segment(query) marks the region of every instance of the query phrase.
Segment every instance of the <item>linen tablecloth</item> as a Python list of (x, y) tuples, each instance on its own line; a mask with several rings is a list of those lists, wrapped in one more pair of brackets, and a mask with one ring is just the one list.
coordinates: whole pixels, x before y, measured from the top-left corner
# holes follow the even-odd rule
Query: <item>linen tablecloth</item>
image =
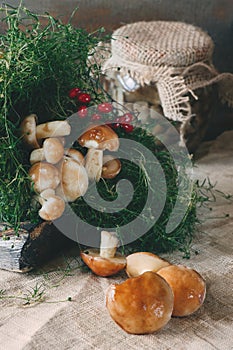
[(105, 306), (105, 292), (110, 283), (123, 281), (127, 276), (123, 273), (116, 277), (106, 278), (97, 277), (80, 265), (78, 250), (75, 248), (42, 267), (27, 274), (22, 274), (1, 270), (0, 275), (0, 320), (0, 350), (65, 349), (85, 349), (114, 350), (118, 349), (197, 350), (210, 350), (214, 349), (225, 350), (233, 349), (233, 238), (233, 202), (231, 198), (227, 199), (225, 195), (233, 194), (233, 131), (223, 133), (214, 141), (203, 144), (199, 151), (200, 159), (196, 162), (195, 177), (201, 181), (208, 177), (215, 186), (213, 190), (214, 199), (205, 207), (198, 209), (198, 214), (202, 224), (198, 227), (192, 246), (191, 256), (189, 260), (184, 259), (181, 252), (161, 255), (174, 263), (180, 263), (196, 269), (206, 279), (207, 287), (207, 295), (203, 306), (193, 315), (183, 318), (172, 318), (165, 328), (158, 332), (150, 335), (130, 335), (124, 332), (111, 318)]

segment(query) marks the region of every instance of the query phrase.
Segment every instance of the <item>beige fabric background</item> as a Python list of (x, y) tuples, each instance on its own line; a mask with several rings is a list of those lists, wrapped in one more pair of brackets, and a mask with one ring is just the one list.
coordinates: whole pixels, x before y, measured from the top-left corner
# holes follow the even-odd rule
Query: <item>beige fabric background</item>
[[(204, 305), (194, 314), (185, 318), (173, 318), (164, 329), (157, 333), (141, 336), (129, 335), (116, 325), (110, 317), (104, 303), (106, 289), (110, 283), (123, 281), (125, 277), (124, 273), (114, 278), (100, 278), (80, 267), (77, 250), (70, 252), (40, 269), (27, 274), (19, 274), (0, 270), (0, 289), (6, 289), (5, 295), (14, 297), (0, 300), (0, 350), (12, 350), (83, 349), (115, 350), (120, 349), (195, 350), (229, 350), (233, 349), (233, 261), (232, 257), (233, 247), (233, 201), (225, 199), (222, 194), (215, 191), (218, 199), (208, 204), (209, 208), (203, 208), (199, 210), (199, 215), (203, 222), (196, 235), (190, 260), (184, 260), (179, 252), (163, 256), (172, 262), (185, 264), (198, 270), (204, 277), (207, 283), (207, 295)], [(195, 170), (195, 176), (200, 179), (209, 176), (212, 183), (217, 182), (216, 189), (228, 194), (233, 192), (233, 132), (227, 132), (213, 142), (204, 144), (199, 152), (202, 156), (197, 163)], [(27, 306), (23, 305), (24, 301), (15, 297), (22, 297), (37, 284), (44, 289), (45, 300), (40, 303), (33, 303)], [(69, 297), (73, 298), (71, 302), (65, 300)], [(198, 251), (198, 256), (193, 252)]]

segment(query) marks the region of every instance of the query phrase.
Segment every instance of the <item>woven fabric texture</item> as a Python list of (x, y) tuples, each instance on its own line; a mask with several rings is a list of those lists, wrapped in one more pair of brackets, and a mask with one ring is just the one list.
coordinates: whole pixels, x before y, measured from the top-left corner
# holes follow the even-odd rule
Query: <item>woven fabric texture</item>
[[(128, 277), (123, 273), (109, 278), (99, 277), (81, 269), (77, 251), (73, 251), (35, 271), (25, 274), (21, 274), (0, 270), (0, 287), (9, 298), (0, 299), (0, 325), (1, 335), (0, 350), (71, 350), (120, 350), (124, 349), (141, 350), (232, 350), (233, 328), (233, 303), (232, 292), (233, 288), (232, 237), (232, 216), (233, 202), (225, 198), (213, 190), (218, 199), (198, 209), (198, 214), (203, 223), (193, 243), (192, 255), (189, 260), (183, 259), (181, 252), (161, 255), (173, 263), (184, 264), (199, 271), (206, 280), (207, 286), (206, 300), (201, 308), (197, 312), (190, 316), (182, 318), (172, 318), (165, 328), (153, 334), (138, 336), (125, 333), (111, 318), (105, 305), (105, 294), (110, 283), (120, 283)], [(202, 181), (208, 175), (212, 184), (217, 182), (217, 189), (227, 194), (232, 193), (233, 185), (232, 173), (233, 169), (232, 155), (233, 147), (233, 131), (224, 134), (217, 140), (205, 145), (211, 152), (201, 158), (194, 169), (195, 177)], [(40, 287), (44, 292), (45, 300), (31, 305), (23, 305), (26, 301), (21, 299), (36, 287)], [(69, 296), (73, 298), (71, 302), (66, 300)]]
[(212, 56), (214, 48), (214, 44), (210, 36), (199, 28), (192, 25), (180, 22), (155, 21), (149, 22), (142, 21), (123, 26), (114, 31), (111, 43), (111, 57), (102, 61), (103, 72), (108, 75), (110, 71), (114, 71), (123, 77), (128, 74), (142, 86), (146, 84), (156, 84), (165, 116), (169, 119), (183, 122), (191, 116), (191, 107), (189, 101), (189, 94), (192, 94), (195, 89), (204, 87), (216, 83), (219, 87), (219, 93), (220, 99), (233, 107), (233, 75), (229, 73), (218, 74), (212, 63)]

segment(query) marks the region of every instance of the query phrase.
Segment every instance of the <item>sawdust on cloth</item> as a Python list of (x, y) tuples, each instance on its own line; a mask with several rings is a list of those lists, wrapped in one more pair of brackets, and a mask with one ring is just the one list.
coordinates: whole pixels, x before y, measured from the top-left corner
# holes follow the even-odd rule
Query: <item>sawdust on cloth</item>
[[(172, 318), (165, 328), (155, 334), (138, 336), (127, 334), (112, 321), (105, 306), (105, 291), (110, 283), (123, 281), (126, 277), (124, 273), (112, 278), (99, 278), (86, 270), (80, 267), (78, 252), (74, 249), (38, 270), (25, 274), (21, 274), (0, 270), (0, 289), (5, 290), (5, 296), (13, 297), (0, 299), (0, 350), (67, 349), (89, 349), (113, 350), (118, 349), (197, 350), (201, 349), (208, 350), (216, 349), (223, 350), (233, 350), (233, 261), (232, 257), (233, 247), (233, 201), (226, 199), (222, 193), (233, 194), (233, 131), (222, 134), (216, 141), (204, 144), (199, 151), (200, 157), (195, 168), (195, 176), (201, 181), (208, 176), (213, 184), (216, 183), (215, 192), (217, 200), (209, 203), (207, 208), (199, 209), (199, 216), (203, 222), (193, 243), (192, 254), (190, 260), (184, 260), (180, 252), (169, 255), (162, 255), (172, 262), (185, 264), (198, 270), (207, 281), (207, 295), (204, 305), (194, 314), (185, 318)], [(42, 302), (33, 302), (33, 292), (37, 286), (41, 295)], [(27, 298), (30, 303), (25, 305)], [(69, 296), (72, 300), (68, 301)]]

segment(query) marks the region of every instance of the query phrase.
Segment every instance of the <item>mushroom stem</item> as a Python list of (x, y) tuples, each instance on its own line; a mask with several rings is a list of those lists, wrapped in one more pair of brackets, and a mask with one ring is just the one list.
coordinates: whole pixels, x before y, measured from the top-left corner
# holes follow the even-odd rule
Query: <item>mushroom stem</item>
[(37, 125), (36, 128), (36, 133), (37, 139), (42, 139), (50, 137), (60, 137), (69, 135), (71, 131), (71, 128), (69, 124), (66, 120), (61, 120), (57, 121), (53, 121)]
[(101, 235), (100, 252), (100, 257), (107, 258), (112, 258), (115, 256), (119, 241), (117, 237), (115, 232), (101, 231)]
[(98, 150), (93, 148), (89, 148), (87, 153), (85, 166), (88, 176), (89, 179), (92, 180), (99, 181), (101, 176), (103, 164), (103, 150)]

